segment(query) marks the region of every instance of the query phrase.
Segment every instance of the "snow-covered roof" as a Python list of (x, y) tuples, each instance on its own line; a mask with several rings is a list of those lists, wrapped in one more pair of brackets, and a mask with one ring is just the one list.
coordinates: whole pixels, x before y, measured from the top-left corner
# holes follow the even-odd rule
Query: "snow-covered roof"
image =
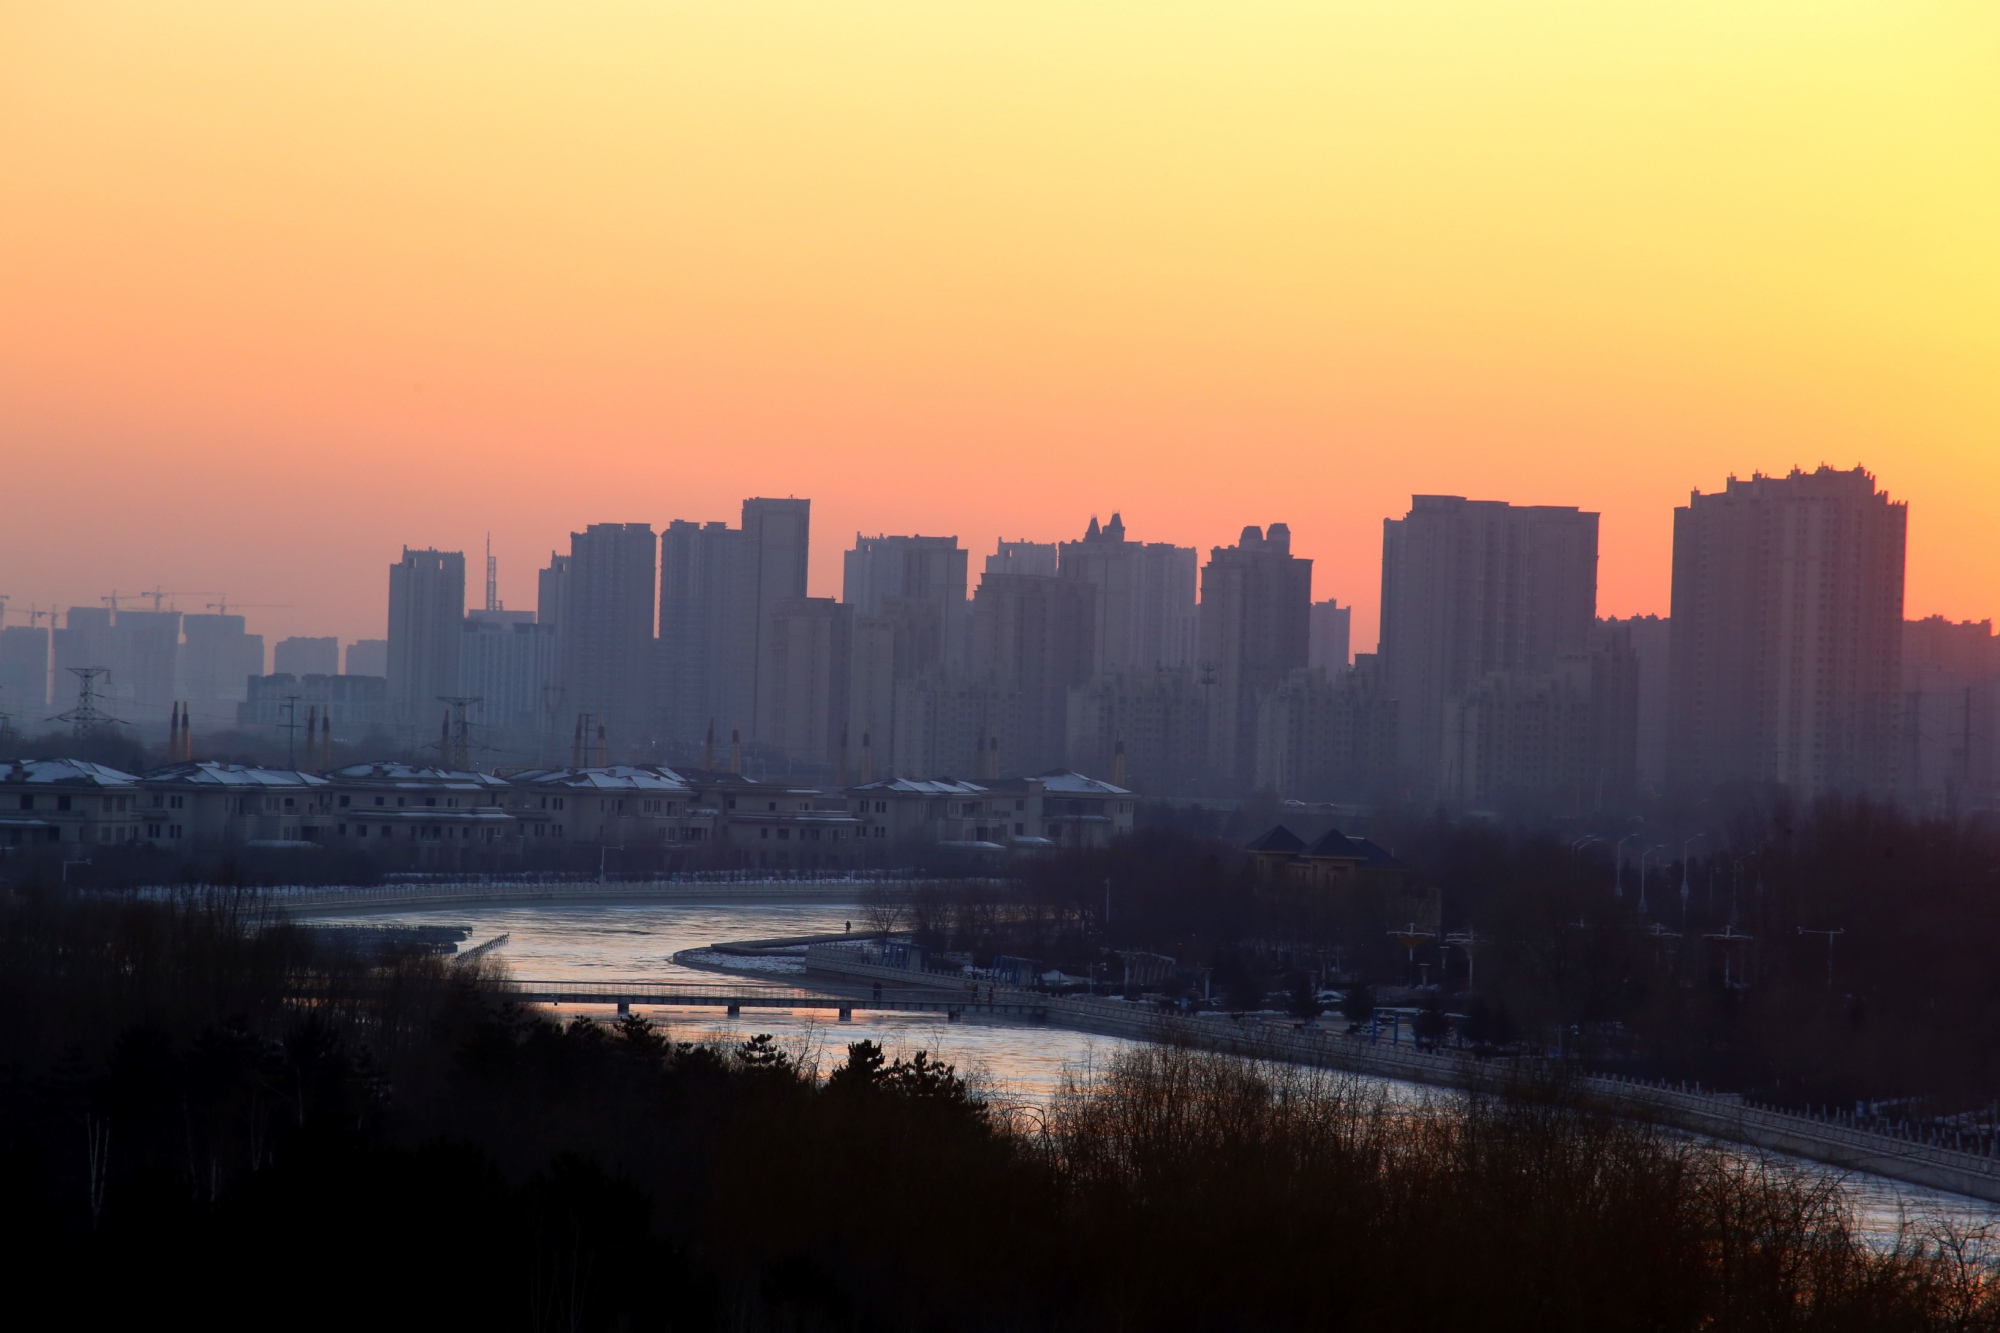
[(1045, 792), (1066, 795), (1118, 796), (1131, 794), (1128, 790), (1068, 769), (1058, 769), (1034, 776), (1034, 781), (1039, 782)]
[(935, 779), (919, 779), (899, 778), (885, 779), (848, 789), (858, 792), (887, 792), (905, 794), (950, 796), (979, 795), (986, 791), (985, 787), (947, 777)]
[(211, 761), (199, 761), (156, 770), (145, 775), (143, 781), (150, 785), (185, 785), (220, 788), (314, 788), (329, 785), (326, 778), (298, 771), (245, 766)]
[(335, 784), (384, 785), (416, 789), (479, 789), (506, 788), (507, 780), (489, 774), (415, 765), (393, 761), (379, 761), (353, 765), (336, 770), (329, 777)]
[(557, 768), (528, 770), (511, 774), (508, 780), (518, 786), (690, 794), (692, 789), (671, 771), (623, 765), (613, 765), (599, 768)]
[(0, 782), (42, 785), (78, 785), (98, 787), (129, 787), (140, 781), (136, 776), (108, 766), (82, 760), (62, 758), (58, 759), (18, 760), (0, 766)]

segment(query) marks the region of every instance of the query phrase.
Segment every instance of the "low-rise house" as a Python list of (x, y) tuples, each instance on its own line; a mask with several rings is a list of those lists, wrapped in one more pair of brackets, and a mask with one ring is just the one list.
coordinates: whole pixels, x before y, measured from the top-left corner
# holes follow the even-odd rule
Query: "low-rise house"
[(953, 779), (890, 779), (847, 789), (845, 795), (870, 847), (881, 843), (986, 850), (1029, 850), (1056, 847), (1102, 847), (1133, 829), (1137, 798), (1128, 790), (1067, 770), (1056, 770), (1033, 777), (985, 780), (977, 783)]
[(519, 853), (521, 840), (514, 835), (516, 817), (505, 805), (512, 788), (506, 779), (490, 774), (386, 761), (353, 765), (328, 773), (330, 812), (335, 837), (356, 846), (389, 853), (405, 847), (427, 855), (445, 850)]
[(978, 812), (989, 798), (985, 787), (947, 777), (936, 779), (893, 778), (848, 788), (845, 795), (858, 825), (858, 836), (873, 850), (961, 841), (971, 837), (988, 842), (991, 829), (980, 826)]
[(150, 772), (138, 781), (145, 839), (165, 847), (220, 844), (265, 845), (324, 841), (337, 837), (334, 800), (327, 779), (297, 771), (204, 761), (185, 763)]
[(1309, 844), (1281, 823), (1246, 845), (1258, 881), (1320, 889), (1351, 888), (1365, 885), (1392, 888), (1403, 887), (1409, 874), (1406, 866), (1369, 839), (1346, 835), (1336, 828), (1329, 829)]
[(747, 868), (828, 870), (852, 868), (863, 863), (859, 821), (852, 814), (844, 797), (815, 789), (762, 783), (734, 773), (687, 768), (665, 770), (694, 791), (698, 807), (714, 812), (712, 840), (719, 856)]
[(128, 844), (142, 839), (145, 822), (139, 803), (138, 777), (108, 766), (75, 759), (17, 760), (0, 766), (0, 845), (65, 844), (83, 846)]
[[(1000, 804), (993, 813), (1012, 815), (1014, 822), (1024, 824), (1029, 834), (1063, 848), (1100, 848), (1133, 831), (1138, 797), (1128, 789), (1066, 769), (1057, 769), (1032, 777), (994, 780), (985, 784)], [(1004, 809), (1011, 797), (1013, 811)]]
[(505, 802), (530, 850), (563, 842), (582, 842), (629, 848), (702, 849), (712, 841), (716, 820), (715, 809), (701, 805), (697, 791), (672, 771), (651, 767), (616, 765), (599, 768), (575, 767), (525, 770), (506, 775), (511, 789)]

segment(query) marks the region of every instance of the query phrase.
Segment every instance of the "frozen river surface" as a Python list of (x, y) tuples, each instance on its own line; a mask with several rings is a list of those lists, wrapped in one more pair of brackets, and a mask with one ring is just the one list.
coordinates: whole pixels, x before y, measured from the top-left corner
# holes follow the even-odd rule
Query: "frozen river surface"
[[(461, 950), (507, 935), (508, 939), (494, 954), (516, 979), (715, 984), (717, 974), (678, 966), (673, 953), (725, 941), (838, 932), (861, 921), (858, 905), (510, 905), (338, 917), (338, 924), (463, 926), (470, 932)], [(1065, 1072), (1102, 1060), (1127, 1042), (1055, 1027), (973, 1019), (948, 1024), (935, 1015), (858, 1012), (851, 1022), (835, 1022), (823, 1011), (753, 1010), (731, 1019), (720, 1009), (638, 1009), (681, 1041), (740, 1041), (764, 1031), (823, 1070), (841, 1062), (848, 1042), (872, 1038), (899, 1056), (921, 1049), (956, 1066), (991, 1098), (1040, 1105), (1052, 1094)], [(1902, 1217), (1942, 1217), (1963, 1225), (2000, 1225), (2000, 1207), (1873, 1176), (1849, 1175), (1863, 1229), (1880, 1239), (1893, 1235)], [(792, 988), (794, 978), (729, 977), (731, 989)], [(579, 1014), (609, 1012), (609, 1006), (563, 1006)]]

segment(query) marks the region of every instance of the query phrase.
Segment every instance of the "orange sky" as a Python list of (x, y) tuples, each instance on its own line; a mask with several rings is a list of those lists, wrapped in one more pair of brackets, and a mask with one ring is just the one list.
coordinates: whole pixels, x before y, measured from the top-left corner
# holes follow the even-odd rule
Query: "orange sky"
[(999, 535), (1055, 539), (1121, 509), (1133, 536), (1209, 546), (1279, 518), (1315, 563), (1315, 593), (1358, 604), (1357, 646), (1372, 641), (1381, 523), (1421, 490), (1602, 510), (1601, 611), (1666, 610), (1672, 505), (1734, 473), (1863, 462), (1911, 509), (1910, 613), (2000, 614), (2000, 77), (2000, 8), (1990, 4), (1641, 2), (965, 3), (159, 3), (17, 0), (0, 10), (0, 587), (10, 612), (162, 584), (190, 611), (226, 592), (265, 633), (381, 634), (388, 566), (403, 543), (477, 550), (490, 528), (509, 604), (532, 606), (534, 569), (585, 522), (730, 518), (748, 493), (813, 497), (815, 593), (838, 593), (839, 555), (855, 531), (957, 533), (979, 561)]

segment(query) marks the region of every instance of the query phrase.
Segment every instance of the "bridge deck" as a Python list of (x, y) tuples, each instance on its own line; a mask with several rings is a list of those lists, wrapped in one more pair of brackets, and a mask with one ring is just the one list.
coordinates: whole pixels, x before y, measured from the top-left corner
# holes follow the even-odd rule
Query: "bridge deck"
[(528, 979), (511, 983), (517, 996), (531, 1003), (612, 1004), (624, 1009), (634, 1005), (654, 1007), (707, 1007), (737, 1010), (746, 1008), (835, 1010), (845, 1015), (855, 1010), (919, 1012), (942, 1012), (953, 1016), (969, 1014), (1045, 1020), (1047, 1005), (1033, 1000), (1012, 999), (980, 1000), (971, 992), (959, 994), (934, 988), (845, 995), (782, 988), (748, 989), (673, 983), (544, 981)]

